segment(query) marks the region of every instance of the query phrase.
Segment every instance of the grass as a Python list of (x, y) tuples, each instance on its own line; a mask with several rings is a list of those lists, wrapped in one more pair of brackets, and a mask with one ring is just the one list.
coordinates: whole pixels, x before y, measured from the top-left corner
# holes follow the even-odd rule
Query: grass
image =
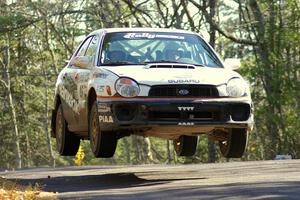
[(1, 177), (0, 178), (0, 199), (3, 200), (57, 200), (56, 194), (48, 192), (45, 192), (41, 190), (41, 186), (37, 184), (33, 186), (32, 185), (26, 186), (21, 185), (16, 183), (12, 181), (7, 180)]

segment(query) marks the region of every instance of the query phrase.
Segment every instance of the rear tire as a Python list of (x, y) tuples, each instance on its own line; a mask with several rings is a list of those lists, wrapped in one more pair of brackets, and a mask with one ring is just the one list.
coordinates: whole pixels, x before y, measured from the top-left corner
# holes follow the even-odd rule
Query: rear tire
[(183, 135), (178, 138), (179, 139), (173, 140), (173, 142), (174, 148), (178, 156), (192, 156), (195, 154), (197, 146), (197, 142), (198, 138), (197, 136), (187, 136)]
[(245, 151), (247, 144), (248, 136), (247, 129), (239, 128), (234, 128), (230, 130), (228, 137), (228, 139), (224, 141), (220, 141), (219, 144), (220, 150), (223, 156), (227, 158), (238, 158), (242, 157)]
[(55, 135), (56, 139), (57, 149), (60, 155), (65, 156), (75, 156), (78, 150), (80, 143), (80, 138), (79, 138), (73, 133), (68, 130), (67, 122), (66, 121), (64, 117), (62, 108), (61, 104), (60, 104), (57, 109), (55, 124)]
[(92, 107), (89, 113), (89, 133), (90, 143), (91, 149), (95, 157), (100, 158), (98, 157), (105, 158), (109, 158), (113, 156), (115, 152), (117, 145), (117, 138), (115, 132), (107, 132), (101, 131), (99, 123), (99, 117), (97, 107), (96, 100), (92, 103)]

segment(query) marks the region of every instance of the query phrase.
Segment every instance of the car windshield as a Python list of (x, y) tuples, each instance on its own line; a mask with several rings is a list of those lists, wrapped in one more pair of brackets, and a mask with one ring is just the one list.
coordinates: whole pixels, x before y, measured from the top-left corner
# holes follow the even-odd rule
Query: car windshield
[(141, 64), (161, 62), (168, 63), (168, 62), (179, 63), (183, 63), (211, 67), (222, 67), (222, 65), (217, 57), (201, 37), (193, 34), (157, 32), (120, 32), (118, 33), (109, 33), (105, 36), (102, 49), (100, 62), (101, 65), (112, 66), (134, 64)]

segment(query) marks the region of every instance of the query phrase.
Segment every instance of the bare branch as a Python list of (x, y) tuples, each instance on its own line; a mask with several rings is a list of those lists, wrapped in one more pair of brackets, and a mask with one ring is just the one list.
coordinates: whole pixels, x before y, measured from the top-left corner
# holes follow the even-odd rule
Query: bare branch
[[(132, 11), (135, 13), (136, 12), (138, 12), (142, 14), (141, 16), (145, 22), (146, 22), (147, 26), (151, 27), (153, 23), (154, 24), (157, 26), (160, 27), (160, 24), (153, 19), (153, 15), (152, 17), (148, 12), (144, 10), (139, 8), (139, 6), (142, 4), (138, 4), (136, 7), (131, 0), (122, 0), (130, 9)], [(138, 16), (134, 14), (134, 16), (138, 22), (140, 24), (142, 23), (139, 21), (138, 20)], [(151, 23), (144, 17), (147, 16), (151, 21)]]
[(0, 79), (0, 81), (7, 89), (8, 87), (8, 86), (6, 82), (4, 80)]
[[(161, 2), (159, 0), (155, 0), (156, 5), (157, 7), (157, 11), (164, 21), (164, 27), (167, 27), (168, 26), (167, 22), (168, 24), (167, 20), (168, 22), (167, 15), (165, 16), (163, 12), (160, 4)], [(163, 5), (165, 6), (164, 3)]]
[[(180, 8), (182, 4), (180, 1), (178, 5), (175, 4), (175, 1), (172, 1), (173, 7), (173, 14), (171, 18), (171, 21), (168, 26), (165, 27), (171, 27), (174, 23), (176, 21), (177, 21), (176, 24), (178, 24), (179, 25), (174, 26), (177, 28), (181, 28), (181, 26), (179, 24), (182, 23), (182, 17), (183, 15), (181, 11), (181, 13), (179, 16), (178, 14), (179, 8)], [(168, 12), (168, 8), (167, 11), (167, 16), (169, 15)]]
[(188, 19), (190, 26), (191, 30), (194, 31), (195, 31), (195, 24), (193, 19), (188, 10), (187, 5), (185, 1), (186, 0), (181, 0), (181, 3)]
[(45, 19), (46, 18), (48, 18), (56, 16), (71, 14), (80, 13), (84, 13), (84, 11), (80, 10), (69, 10), (71, 11), (66, 11), (54, 13), (50, 15), (46, 16), (44, 16), (31, 20), (27, 19), (26, 23), (18, 24), (16, 26), (8, 27), (0, 27), (0, 33), (5, 33), (17, 30), (18, 29), (23, 29)]
[(208, 22), (210, 24), (222, 35), (227, 38), (234, 42), (241, 44), (250, 45), (254, 46), (258, 44), (258, 42), (257, 41), (249, 40), (245, 39), (237, 38), (234, 36), (228, 33), (221, 29), (222, 28), (218, 26), (218, 24), (214, 21), (215, 20), (210, 18), (208, 11), (207, 11), (205, 6), (202, 6), (199, 4), (194, 0), (190, 0), (193, 4), (195, 6), (200, 10), (201, 10)]
[(55, 33), (59, 40), (64, 46), (71, 55), (73, 54), (73, 51), (65, 41), (63, 37), (61, 35), (57, 30), (55, 26), (49, 21), (48, 22), (52, 29)]
[(3, 59), (0, 58), (0, 62), (4, 69), (6, 69), (6, 65), (4, 63)]

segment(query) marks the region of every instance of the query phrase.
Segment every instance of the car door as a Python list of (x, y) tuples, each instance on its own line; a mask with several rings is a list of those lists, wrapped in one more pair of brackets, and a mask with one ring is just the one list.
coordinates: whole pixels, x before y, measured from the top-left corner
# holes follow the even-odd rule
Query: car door
[(79, 112), (78, 118), (76, 118), (77, 123), (79, 129), (84, 132), (88, 130), (88, 120), (87, 115), (88, 117), (87, 102), (86, 104), (88, 93), (88, 82), (91, 77), (90, 75), (91, 71), (91, 70), (95, 65), (97, 56), (96, 56), (99, 44), (99, 35), (94, 35), (91, 40), (87, 49), (84, 55), (86, 58), (87, 56), (90, 61), (91, 64), (89, 69), (78, 69), (74, 75), (76, 86), (77, 84), (76, 97), (79, 105), (78, 114)]
[[(84, 71), (88, 71), (88, 69), (84, 69), (77, 67), (73, 65), (69, 62), (66, 68), (63, 70), (62, 75), (63, 83), (60, 88), (60, 93), (62, 100), (62, 104), (64, 112), (64, 116), (68, 123), (69, 130), (74, 132), (79, 131), (78, 128), (79, 127), (77, 123), (78, 123), (80, 114), (80, 108), (78, 86), (80, 74)], [(84, 56), (93, 37), (94, 36), (88, 36), (80, 46), (71, 59), (72, 59), (77, 56)]]

